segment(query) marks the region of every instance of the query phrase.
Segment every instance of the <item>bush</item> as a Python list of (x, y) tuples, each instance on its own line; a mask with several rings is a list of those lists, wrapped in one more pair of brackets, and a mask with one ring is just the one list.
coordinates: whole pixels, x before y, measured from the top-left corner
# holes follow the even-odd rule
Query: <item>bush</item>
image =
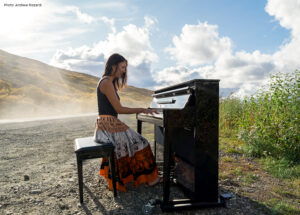
[(294, 72), (285, 74), (281, 72), (271, 76), (269, 85), (259, 90), (257, 94), (253, 96), (244, 99), (242, 103), (242, 113), (239, 119), (239, 138), (243, 140), (246, 145), (245, 149), (252, 155), (260, 157), (263, 156), (270, 156), (279, 159), (283, 158), (294, 163), (298, 163), (300, 161), (299, 126), (300, 122), (299, 109), (299, 98), (300, 74), (298, 70)]

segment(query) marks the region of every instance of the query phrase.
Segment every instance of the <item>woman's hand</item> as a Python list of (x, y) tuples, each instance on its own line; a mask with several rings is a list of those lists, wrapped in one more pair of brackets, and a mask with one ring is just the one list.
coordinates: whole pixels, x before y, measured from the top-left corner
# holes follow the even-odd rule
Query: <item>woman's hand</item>
[(159, 113), (155, 110), (153, 109), (148, 109), (150, 108), (146, 109), (143, 109), (142, 113), (147, 114), (152, 114), (150, 115), (157, 114)]

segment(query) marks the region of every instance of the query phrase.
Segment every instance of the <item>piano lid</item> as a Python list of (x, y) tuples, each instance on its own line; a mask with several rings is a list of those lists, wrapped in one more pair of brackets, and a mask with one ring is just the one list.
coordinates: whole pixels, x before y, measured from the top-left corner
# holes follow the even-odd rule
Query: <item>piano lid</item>
[(218, 82), (221, 80), (215, 79), (194, 79), (192, 80), (178, 84), (163, 88), (155, 91), (154, 93), (157, 94), (159, 93), (168, 91), (181, 88), (188, 86), (190, 87), (195, 85), (195, 83), (213, 82)]
[(173, 90), (165, 91), (160, 93), (152, 94), (153, 97), (166, 97), (173, 96), (177, 95), (175, 96), (186, 94), (190, 94), (192, 89), (193, 88), (191, 88), (187, 86), (187, 87), (180, 88)]

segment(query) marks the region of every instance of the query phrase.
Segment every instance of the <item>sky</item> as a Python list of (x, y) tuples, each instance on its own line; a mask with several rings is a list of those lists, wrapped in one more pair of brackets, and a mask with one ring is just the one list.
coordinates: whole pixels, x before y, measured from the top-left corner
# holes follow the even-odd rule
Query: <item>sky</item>
[(102, 0), (87, 0), (83, 1), (69, 0), (0, 0), (0, 49), (18, 55), (37, 60), (61, 68), (93, 75), (98, 77), (102, 76), (105, 63), (109, 56), (114, 53), (118, 53), (124, 56), (129, 62), (128, 71), (128, 84), (153, 90), (194, 79), (220, 79), (220, 94), (226, 96), (230, 91), (240, 96), (253, 94), (258, 88), (267, 83), (271, 73), (280, 72), (288, 73), (300, 68), (300, 0), (158, 0), (126, 0), (120, 1)]

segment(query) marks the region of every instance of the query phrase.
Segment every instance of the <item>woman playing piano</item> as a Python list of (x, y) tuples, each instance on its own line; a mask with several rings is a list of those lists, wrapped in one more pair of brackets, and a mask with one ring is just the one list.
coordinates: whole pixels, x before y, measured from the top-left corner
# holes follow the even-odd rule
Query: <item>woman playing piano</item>
[[(96, 141), (105, 142), (112, 142), (115, 147), (116, 172), (117, 186), (118, 190), (126, 191), (125, 184), (133, 181), (136, 187), (137, 186), (143, 183), (152, 186), (162, 181), (158, 174), (158, 170), (148, 141), (143, 137), (118, 119), (118, 114), (126, 114), (145, 113), (149, 114), (156, 113), (156, 111), (142, 108), (131, 108), (122, 106), (117, 91), (126, 86), (127, 78), (127, 60), (122, 56), (118, 54), (113, 54), (107, 60), (102, 78), (99, 80), (97, 88), (98, 109), (99, 115), (96, 124), (94, 136)], [(108, 158), (104, 158), (101, 163), (100, 174), (104, 176), (107, 181), (109, 189), (112, 189), (112, 183), (110, 173)]]

